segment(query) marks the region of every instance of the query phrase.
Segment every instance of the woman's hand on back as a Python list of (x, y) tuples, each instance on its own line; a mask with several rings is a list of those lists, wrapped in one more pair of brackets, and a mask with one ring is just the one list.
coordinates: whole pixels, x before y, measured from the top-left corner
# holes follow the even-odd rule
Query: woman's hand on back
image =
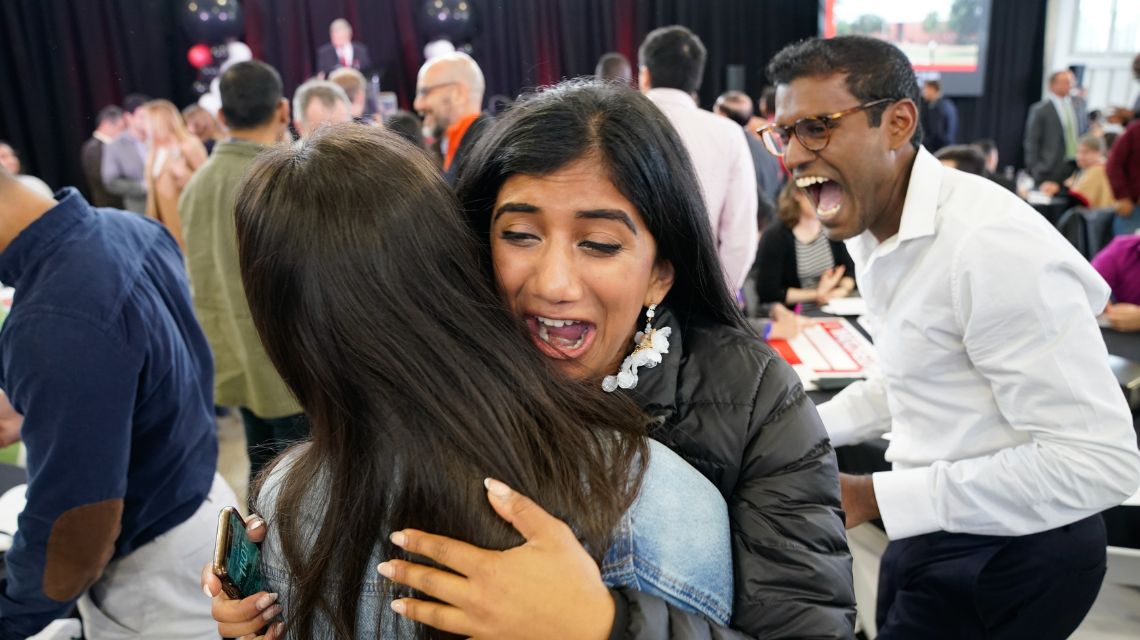
[[(222, 589), (220, 580), (213, 573), (211, 563), (202, 568), (201, 583), (204, 593), (213, 600), (212, 616), (218, 624), (219, 634), (223, 637), (244, 640), (273, 640), (280, 637), (281, 623), (272, 626), (264, 636), (254, 634), (265, 628), (268, 623), (281, 614), (281, 607), (276, 602), (278, 595), (262, 591), (240, 600), (231, 599)], [(252, 542), (261, 543), (264, 539), (266, 532), (265, 522), (257, 515), (249, 515), (245, 520), (248, 536)]]
[(488, 498), (496, 512), (515, 527), (526, 541), (523, 545), (504, 551), (485, 550), (460, 541), (413, 530), (396, 531), (391, 540), (406, 551), (428, 558), (455, 571), (449, 572), (401, 560), (390, 560), (377, 567), (383, 576), (441, 600), (434, 603), (407, 597), (393, 602), (392, 607), (398, 614), (438, 629), (478, 639), (501, 639), (553, 637), (575, 640), (603, 640), (609, 637), (615, 611), (614, 601), (602, 581), (598, 567), (567, 525), (528, 499), (495, 480), (487, 480)]

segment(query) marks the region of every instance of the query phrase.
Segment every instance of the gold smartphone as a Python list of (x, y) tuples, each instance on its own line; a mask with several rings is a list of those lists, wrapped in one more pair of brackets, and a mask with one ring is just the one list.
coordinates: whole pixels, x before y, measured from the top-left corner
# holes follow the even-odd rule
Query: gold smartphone
[(220, 512), (212, 571), (219, 580), (223, 590), (230, 598), (240, 599), (264, 590), (264, 581), (260, 563), (260, 547), (249, 539), (243, 519), (234, 507), (225, 507)]

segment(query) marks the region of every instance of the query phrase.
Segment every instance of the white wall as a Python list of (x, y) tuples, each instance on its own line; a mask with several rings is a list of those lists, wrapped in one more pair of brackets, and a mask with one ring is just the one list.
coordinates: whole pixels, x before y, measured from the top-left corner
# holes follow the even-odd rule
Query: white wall
[[(1140, 84), (1132, 77), (1131, 64), (1136, 54), (1140, 52), (1140, 46), (1131, 46), (1128, 51), (1102, 52), (1078, 51), (1078, 31), (1081, 20), (1078, 10), (1097, 11), (1097, 16), (1085, 17), (1087, 27), (1092, 27), (1097, 20), (1107, 21), (1106, 13), (1094, 5), (1111, 6), (1111, 0), (1086, 0), (1083, 6), (1080, 0), (1048, 0), (1046, 20), (1043, 96), (1045, 92), (1048, 76), (1052, 71), (1076, 64), (1086, 65), (1083, 85), (1086, 90), (1087, 103), (1090, 109), (1102, 109), (1113, 106), (1131, 107), (1140, 93)], [(1131, 37), (1140, 42), (1140, 37), (1135, 33), (1140, 29), (1140, 25), (1116, 24), (1116, 41), (1123, 42)], [(1140, 0), (1115, 0), (1120, 3), (1140, 4)], [(1091, 28), (1090, 32), (1099, 33), (1103, 30)]]

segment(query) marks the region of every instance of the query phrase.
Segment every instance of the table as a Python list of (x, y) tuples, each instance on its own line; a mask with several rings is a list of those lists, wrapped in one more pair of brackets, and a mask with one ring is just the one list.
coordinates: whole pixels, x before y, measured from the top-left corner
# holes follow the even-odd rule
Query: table
[(1055, 196), (1047, 203), (1030, 203), (1031, 206), (1040, 213), (1052, 226), (1056, 225), (1062, 215), (1069, 209), (1078, 205), (1074, 200), (1066, 196)]
[[(1140, 395), (1140, 333), (1125, 333), (1102, 327), (1102, 334), (1109, 354), (1121, 359), (1113, 364), (1114, 371), (1123, 388), (1131, 380), (1136, 380), (1136, 387), (1126, 390), (1133, 410), (1133, 424), (1140, 439), (1140, 410), (1135, 401)], [(892, 465), (884, 459), (888, 443), (881, 438), (856, 445), (836, 447), (837, 462), (841, 472), (855, 474), (867, 474), (890, 470)], [(1140, 507), (1129, 507), (1119, 506), (1103, 512), (1110, 545), (1140, 549)], [(834, 397), (837, 391), (809, 391), (808, 396), (817, 405)], [(870, 339), (870, 337), (854, 318), (848, 317), (850, 322)], [(827, 317), (821, 312), (814, 312), (807, 315), (818, 317)]]
[[(0, 495), (6, 492), (10, 489), (16, 486), (27, 482), (27, 474), (25, 469), (8, 464), (0, 463)], [(0, 551), (0, 580), (6, 576), (6, 565), (4, 562), (4, 553)]]

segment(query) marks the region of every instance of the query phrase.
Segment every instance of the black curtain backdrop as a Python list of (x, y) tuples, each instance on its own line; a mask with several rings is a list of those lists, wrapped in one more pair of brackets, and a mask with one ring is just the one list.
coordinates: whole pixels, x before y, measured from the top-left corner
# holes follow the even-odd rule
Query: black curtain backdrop
[[(0, 4), (0, 130), (0, 136), (22, 153), (25, 171), (39, 176), (52, 186), (77, 185), (85, 189), (78, 156), (80, 146), (89, 137), (97, 110), (134, 92), (170, 99), (181, 107), (196, 100), (191, 88), (196, 74), (185, 58), (192, 43), (179, 26), (179, 0), (3, 0)], [(637, 48), (646, 33), (659, 26), (682, 23), (700, 35), (710, 53), (699, 101), (707, 108), (726, 87), (726, 66), (742, 65), (746, 91), (756, 97), (766, 83), (763, 68), (774, 53), (787, 44), (818, 33), (818, 4), (809, 0), (467, 0), (473, 8), (470, 45), (486, 76), (488, 96), (512, 97), (529, 88), (592, 72), (599, 56), (608, 51), (620, 51), (636, 65)], [(402, 108), (410, 108), (424, 45), (436, 35), (428, 26), (424, 0), (239, 0), (244, 14), (244, 37), (255, 55), (280, 70), (288, 93), (314, 73), (315, 50), (328, 39), (328, 23), (342, 16), (354, 24), (355, 38), (369, 46), (382, 89), (397, 92)], [(1020, 143), (1027, 106), (1040, 97), (1045, 0), (1006, 0), (995, 2), (984, 97), (958, 100), (963, 141), (988, 136), (998, 140), (1003, 164), (1020, 161)]]
[(175, 1), (163, 0), (3, 0), (0, 9), (0, 138), (11, 143), (21, 154), (25, 172), (39, 176), (55, 189), (65, 185), (82, 185), (86, 191), (79, 160), (79, 149), (92, 132), (95, 113), (106, 104), (120, 104), (127, 93), (138, 92), (170, 99), (180, 106), (190, 103), (195, 72), (185, 58), (190, 44), (176, 26)]
[(960, 115), (959, 143), (966, 143), (985, 138), (992, 138), (998, 143), (1000, 166), (1013, 165), (1021, 168), (1023, 160), (1022, 142), (1029, 106), (1042, 98), (1046, 0), (993, 0), (983, 96), (975, 98), (953, 98)]

